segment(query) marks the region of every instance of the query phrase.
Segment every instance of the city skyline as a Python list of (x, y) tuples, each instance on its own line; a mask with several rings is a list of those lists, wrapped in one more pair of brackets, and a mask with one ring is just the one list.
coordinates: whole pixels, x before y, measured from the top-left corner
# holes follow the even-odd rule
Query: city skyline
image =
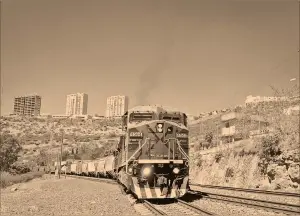
[(25, 1), (2, 1), (1, 27), (1, 69), (2, 95), (1, 114), (12, 113), (13, 96), (31, 92), (38, 92), (43, 99), (41, 113), (64, 113), (65, 97), (69, 92), (86, 92), (89, 96), (89, 113), (105, 115), (105, 99), (112, 95), (126, 95), (131, 99), (130, 107), (142, 104), (160, 104), (176, 107), (187, 113), (196, 114), (243, 103), (247, 95), (261, 95), (272, 96), (271, 84), (279, 88), (285, 88), (291, 86), (290, 79), (295, 77), (299, 83), (299, 17), (298, 2), (219, 2), (218, 4), (195, 1), (178, 2), (130, 1), (126, 3), (94, 2), (86, 1), (83, 11), (81, 1), (72, 1), (71, 5), (65, 0), (48, 3), (30, 0)]

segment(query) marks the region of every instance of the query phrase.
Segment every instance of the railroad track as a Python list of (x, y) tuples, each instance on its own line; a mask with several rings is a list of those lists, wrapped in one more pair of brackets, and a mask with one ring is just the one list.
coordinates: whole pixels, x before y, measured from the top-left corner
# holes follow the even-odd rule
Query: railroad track
[(204, 188), (208, 188), (224, 190), (233, 191), (238, 191), (252, 193), (257, 193), (273, 195), (283, 196), (294, 197), (299, 197), (300, 199), (300, 193), (281, 192), (276, 191), (264, 190), (253, 189), (237, 188), (233, 187), (219, 186), (211, 185), (193, 184), (189, 184), (192, 186), (196, 186)]
[[(93, 177), (83, 176), (71, 175), (67, 174), (66, 176), (73, 178), (83, 179), (91, 181), (102, 182), (112, 184), (118, 184), (117, 181), (116, 181), (112, 179), (99, 178)], [(61, 178), (64, 178), (64, 175), (61, 175)]]
[(258, 208), (270, 211), (287, 214), (290, 215), (300, 215), (300, 205), (296, 205), (292, 204), (284, 203), (270, 201), (260, 200), (261, 199), (244, 198), (239, 196), (235, 196), (225, 195), (207, 192), (203, 193), (198, 191), (193, 191), (195, 192), (189, 192), (193, 194), (198, 194), (203, 196), (203, 198), (214, 200), (231, 203), (239, 205), (243, 205), (251, 207)]
[(217, 215), (210, 212), (209, 212), (199, 207), (186, 202), (180, 199), (176, 199), (173, 203), (162, 204), (164, 203), (155, 203), (152, 201), (143, 200), (141, 204), (149, 211), (144, 211), (139, 208), (138, 212), (142, 215), (192, 215), (190, 216), (195, 215), (193, 216), (200, 215), (206, 216), (209, 215)]
[[(151, 201), (146, 200), (138, 201), (131, 195), (127, 195), (130, 202), (134, 207), (136, 211), (142, 215), (173, 215), (171, 216), (178, 215), (216, 215), (203, 209), (199, 207), (186, 202), (180, 199), (177, 199), (167, 204), (154, 203)], [(118, 184), (116, 180), (111, 179), (107, 179), (91, 177), (83, 176), (70, 175), (66, 175), (67, 177), (82, 179), (91, 181), (102, 182), (113, 184)], [(64, 175), (62, 175), (61, 178), (64, 178)]]

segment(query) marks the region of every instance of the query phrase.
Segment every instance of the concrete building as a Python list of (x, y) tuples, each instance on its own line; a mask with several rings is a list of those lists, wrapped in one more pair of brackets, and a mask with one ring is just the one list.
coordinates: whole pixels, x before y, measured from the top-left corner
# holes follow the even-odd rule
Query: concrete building
[(228, 140), (239, 140), (245, 138), (243, 134), (244, 133), (246, 133), (245, 129), (253, 131), (257, 130), (261, 132), (263, 130), (270, 124), (261, 117), (262, 116), (254, 115), (247, 116), (244, 114), (234, 112), (230, 112), (221, 116), (221, 135), (221, 140), (228, 142)]
[(107, 104), (106, 113), (106, 117), (119, 117), (123, 115), (128, 109), (128, 98), (127, 96), (123, 96), (120, 95), (116, 96), (112, 96), (107, 98)]
[(19, 96), (14, 98), (14, 114), (19, 115), (31, 116), (35, 116), (40, 115), (41, 101), (41, 96), (35, 95), (28, 95), (26, 96)]
[(71, 94), (67, 95), (66, 108), (66, 115), (70, 116), (73, 115), (85, 115), (87, 114), (88, 96), (87, 94), (83, 93), (78, 93), (74, 94)]

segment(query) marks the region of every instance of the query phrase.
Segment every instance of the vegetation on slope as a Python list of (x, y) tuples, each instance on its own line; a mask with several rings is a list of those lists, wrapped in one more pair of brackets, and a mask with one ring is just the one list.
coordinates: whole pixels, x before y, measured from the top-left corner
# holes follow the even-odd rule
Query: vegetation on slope
[[(262, 103), (256, 106), (248, 107), (243, 107), (239, 112), (247, 114), (244, 117), (258, 113), (268, 122), (272, 132), (263, 136), (258, 136), (250, 140), (241, 141), (242, 145), (238, 145), (238, 143), (233, 143), (234, 148), (223, 149), (219, 150), (212, 148), (211, 152), (204, 155), (201, 154), (201, 149), (195, 144), (196, 148), (193, 157), (194, 162), (191, 169), (199, 173), (194, 174), (200, 182), (208, 184), (230, 184), (234, 186), (265, 187), (269, 189), (277, 189), (300, 188), (300, 158), (299, 129), (299, 111), (291, 115), (285, 115), (284, 110), (292, 106), (299, 105), (299, 97), (298, 100), (286, 101), (279, 101), (275, 103)], [(275, 96), (289, 96), (299, 94), (299, 85), (291, 89), (279, 90), (275, 90)], [(251, 129), (250, 125), (245, 125), (244, 129), (245, 133), (249, 133)], [(210, 140), (206, 139), (207, 143)], [(250, 180), (247, 183), (246, 179)], [(212, 133), (208, 131), (207, 134)]]

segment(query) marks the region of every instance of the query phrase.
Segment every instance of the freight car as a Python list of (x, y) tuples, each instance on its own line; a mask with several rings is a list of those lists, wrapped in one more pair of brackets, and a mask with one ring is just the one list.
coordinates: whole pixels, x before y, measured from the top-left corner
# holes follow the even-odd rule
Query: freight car
[(122, 118), (123, 122), (122, 127), (124, 134), (120, 138), (113, 155), (91, 161), (74, 161), (70, 164), (66, 164), (66, 170), (68, 174), (113, 178), (123, 185), (126, 192), (131, 192), (139, 199), (155, 199), (176, 198), (184, 196), (189, 188), (189, 138), (188, 140), (189, 131), (187, 127), (187, 117), (185, 113), (161, 106), (138, 106), (125, 113)]

